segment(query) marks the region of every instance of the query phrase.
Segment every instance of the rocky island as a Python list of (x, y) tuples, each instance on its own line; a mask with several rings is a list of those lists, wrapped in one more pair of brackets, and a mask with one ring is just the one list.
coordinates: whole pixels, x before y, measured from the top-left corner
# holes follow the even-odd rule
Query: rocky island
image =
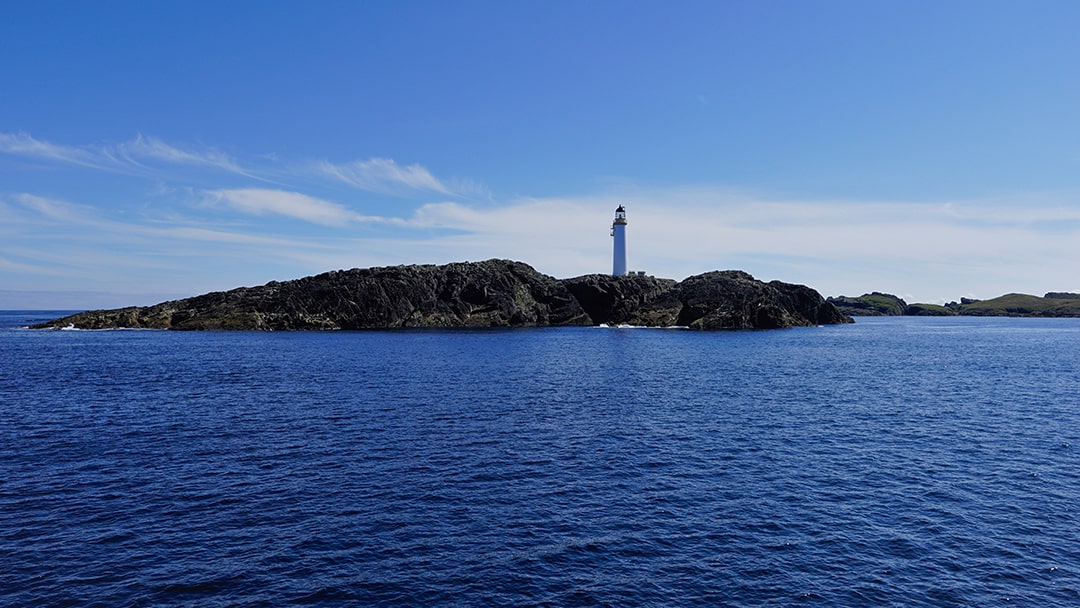
[(765, 283), (742, 271), (717, 271), (689, 277), (682, 281), (635, 275), (617, 276), (595, 274), (562, 280), (540, 273), (525, 263), (505, 259), (438, 265), (409, 265), (333, 271), (304, 278), (218, 292), (148, 306), (83, 312), (34, 326), (39, 329), (72, 327), (79, 329), (143, 328), (185, 330), (302, 330), (577, 326), (625, 324), (652, 327), (681, 326), (699, 330), (766, 329), (846, 323), (853, 321), (810, 287), (774, 281)]

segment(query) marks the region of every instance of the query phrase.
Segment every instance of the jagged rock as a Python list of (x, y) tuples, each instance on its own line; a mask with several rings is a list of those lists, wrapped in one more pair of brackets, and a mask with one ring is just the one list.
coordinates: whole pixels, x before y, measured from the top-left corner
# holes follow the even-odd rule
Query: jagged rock
[(505, 260), (489, 260), (484, 262), (390, 267), (334, 271), (300, 279), (201, 295), (151, 306), (86, 312), (41, 324), (37, 328), (75, 327), (85, 329), (124, 328), (285, 330), (555, 326), (602, 324), (626, 324), (646, 326), (684, 326), (704, 330), (772, 328), (852, 322), (812, 288), (779, 282), (764, 283), (741, 271), (712, 272), (687, 278), (684, 282), (640, 276), (588, 275), (562, 281), (540, 273), (524, 263)]
[(671, 326), (676, 324), (679, 306), (677, 302), (670, 302), (662, 296), (672, 291), (678, 284), (675, 280), (634, 275), (618, 276), (591, 274), (561, 281), (581, 305), (594, 323), (614, 325), (623, 324), (649, 326)]
[(775, 280), (770, 282), (769, 286), (779, 292), (797, 318), (805, 320), (808, 325), (822, 325), (854, 323), (854, 320), (825, 299), (815, 290), (807, 286), (798, 284), (791, 284)]
[(596, 323), (623, 324), (646, 326), (684, 326), (696, 329), (763, 329), (851, 322), (816, 292), (808, 287), (775, 281), (766, 284), (741, 271), (717, 271), (690, 277), (679, 283), (668, 279), (634, 276), (587, 275), (563, 281)]
[(840, 296), (827, 298), (832, 303), (844, 314), (854, 316), (902, 316), (908, 314), (908, 306), (904, 300), (894, 295), (880, 292), (873, 292), (857, 297)]
[(815, 291), (805, 286), (773, 281), (767, 284), (757, 280), (745, 272), (728, 270), (712, 272), (689, 277), (678, 285), (678, 297), (683, 305), (677, 324), (704, 330), (727, 329), (766, 329), (852, 322), (850, 318), (842, 314)]
[(490, 260), (485, 262), (372, 268), (335, 271), (291, 281), (272, 282), (260, 287), (242, 288), (158, 304), (150, 307), (86, 312), (45, 324), (51, 327), (71, 325), (85, 329), (111, 328), (228, 329), (281, 330), (449, 327), (501, 327), (591, 324), (589, 318), (559, 280), (539, 273), (526, 264), (505, 260)]

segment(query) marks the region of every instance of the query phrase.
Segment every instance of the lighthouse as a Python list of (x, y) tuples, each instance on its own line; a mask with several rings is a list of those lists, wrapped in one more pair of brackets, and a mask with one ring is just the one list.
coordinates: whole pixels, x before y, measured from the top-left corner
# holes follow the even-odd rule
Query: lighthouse
[(612, 226), (611, 234), (614, 238), (613, 261), (613, 276), (621, 276), (627, 274), (626, 250), (626, 240), (625, 233), (627, 221), (624, 206), (620, 204), (615, 211), (615, 217)]

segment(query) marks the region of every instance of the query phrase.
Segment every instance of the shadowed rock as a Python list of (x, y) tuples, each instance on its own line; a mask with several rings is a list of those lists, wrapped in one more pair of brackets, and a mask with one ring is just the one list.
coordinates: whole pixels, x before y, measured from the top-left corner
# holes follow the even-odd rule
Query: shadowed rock
[(672, 326), (677, 324), (679, 304), (664, 296), (671, 295), (678, 284), (675, 280), (633, 275), (619, 276), (591, 274), (562, 281), (595, 324), (655, 326)]
[(730, 270), (713, 272), (688, 278), (678, 285), (679, 299), (685, 304), (679, 316), (679, 325), (709, 330), (717, 329), (778, 328), (852, 322), (850, 318), (843, 315), (831, 304), (825, 301), (819, 293), (809, 287), (775, 281), (764, 283), (743, 272)]
[(728, 270), (711, 272), (690, 277), (681, 282), (650, 277), (630, 276), (587, 275), (563, 281), (595, 323), (649, 326), (681, 326), (706, 330), (731, 329), (767, 329), (851, 322), (850, 318), (843, 315), (811, 288), (777, 281), (766, 283), (757, 280), (745, 272)]

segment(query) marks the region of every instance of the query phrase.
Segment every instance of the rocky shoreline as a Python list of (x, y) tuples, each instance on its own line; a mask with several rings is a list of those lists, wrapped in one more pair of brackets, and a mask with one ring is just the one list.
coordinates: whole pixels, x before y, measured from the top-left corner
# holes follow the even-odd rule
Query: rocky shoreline
[(146, 328), (180, 330), (301, 330), (582, 326), (623, 324), (651, 327), (682, 326), (699, 330), (769, 329), (847, 323), (853, 320), (809, 287), (775, 281), (765, 283), (742, 271), (716, 271), (690, 277), (682, 281), (643, 276), (588, 275), (562, 280), (540, 273), (525, 263), (509, 260), (489, 260), (438, 265), (411, 265), (333, 271), (304, 278), (218, 292), (146, 306), (83, 312), (33, 326), (39, 329), (77, 328), (86, 329)]

